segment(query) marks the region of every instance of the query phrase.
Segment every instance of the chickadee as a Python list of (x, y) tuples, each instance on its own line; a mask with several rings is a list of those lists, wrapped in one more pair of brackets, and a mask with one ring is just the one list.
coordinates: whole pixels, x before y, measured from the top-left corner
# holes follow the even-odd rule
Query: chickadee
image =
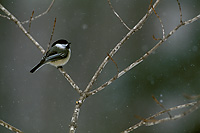
[(34, 66), (30, 72), (33, 73), (41, 67), (46, 64), (50, 64), (56, 67), (60, 67), (66, 64), (70, 58), (71, 54), (70, 45), (71, 43), (65, 40), (61, 39), (62, 40), (59, 40), (55, 42), (54, 42), (50, 48), (43, 57), (41, 61), (35, 66)]

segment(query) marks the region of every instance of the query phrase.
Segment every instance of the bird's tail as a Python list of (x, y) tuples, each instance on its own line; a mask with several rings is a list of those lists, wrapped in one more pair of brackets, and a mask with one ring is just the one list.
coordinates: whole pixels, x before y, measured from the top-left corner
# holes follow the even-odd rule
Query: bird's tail
[(33, 73), (38, 70), (38, 69), (44, 65), (44, 60), (41, 60), (40, 63), (39, 63), (30, 70), (31, 73)]

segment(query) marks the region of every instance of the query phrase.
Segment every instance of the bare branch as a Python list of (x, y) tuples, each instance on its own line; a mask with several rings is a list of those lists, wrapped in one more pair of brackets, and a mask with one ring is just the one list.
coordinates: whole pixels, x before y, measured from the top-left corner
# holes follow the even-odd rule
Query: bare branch
[(7, 16), (0, 14), (0, 18), (1, 17), (5, 18), (9, 20), (11, 19)]
[(200, 18), (200, 14), (195, 17), (191, 19), (184, 22), (184, 25), (188, 25), (188, 24), (192, 23)]
[(131, 30), (125, 23), (114, 9), (112, 6), (111, 2), (109, 1), (111, 0), (107, 0), (110, 7), (113, 12), (116, 16), (118, 19), (119, 17), (120, 22), (130, 31)]
[(82, 105), (86, 98), (86, 97), (85, 93), (82, 93), (82, 97), (81, 95), (78, 101), (76, 101), (76, 103), (75, 107), (72, 117), (70, 126), (69, 131), (69, 133), (75, 133), (77, 127), (77, 123), (80, 112), (80, 109)]
[(30, 16), (29, 26), (28, 33), (30, 33), (31, 24), (32, 18), (34, 14), (34, 12), (33, 10), (31, 17)]
[(0, 8), (10, 19), (16, 23), (23, 32), (35, 45), (43, 54), (45, 51), (35, 39), (30, 35), (22, 25), (18, 19), (14, 16), (5, 8), (0, 4)]
[(49, 50), (52, 39), (54, 33), (56, 21), (56, 19), (55, 17), (53, 28), (50, 39), (49, 43), (47, 47), (47, 49), (45, 53)]
[[(31, 19), (32, 21), (48, 13), (53, 5), (55, 1), (56, 0), (52, 0), (51, 4), (50, 5), (46, 11)], [(22, 24), (29, 23), (29, 20), (27, 20), (22, 22), (20, 23)]]
[(119, 69), (117, 64), (111, 56), (107, 53), (107, 55), (112, 61), (115, 65), (117, 69), (118, 74), (119, 73)]
[(153, 0), (151, 0), (149, 6), (148, 10), (150, 10), (152, 8), (152, 4)]
[[(150, 126), (161, 123), (167, 121), (172, 120), (179, 119), (188, 114), (194, 111), (199, 108), (200, 102), (198, 101), (199, 102), (194, 102), (181, 105), (170, 108), (166, 110), (161, 111), (146, 119), (144, 119), (138, 123), (122, 132), (123, 133), (127, 133), (132, 131), (143, 125)], [(159, 116), (167, 112), (172, 111), (179, 109), (185, 108), (191, 106), (192, 106), (189, 110), (180, 114), (176, 115), (174, 115), (174, 116), (170, 118), (171, 117), (168, 117), (158, 120), (155, 119), (155, 117)]]
[[(159, 20), (161, 25), (163, 37), (162, 38), (166, 37), (165, 36), (165, 32), (163, 23), (161, 19), (153, 7), (152, 8), (155, 14)], [(161, 40), (159, 39), (154, 39), (157, 40)], [(153, 38), (155, 38), (154, 35)]]
[[(174, 117), (169, 117), (163, 118), (159, 120), (157, 120), (153, 122), (148, 122), (148, 121), (144, 123), (146, 126), (151, 126), (157, 124), (159, 124), (166, 121), (179, 119), (188, 114), (198, 109), (200, 104), (199, 100), (197, 103), (193, 105), (190, 109), (180, 114), (176, 115), (172, 116)], [(184, 106), (180, 106), (172, 108), (174, 110), (181, 109), (178, 107), (184, 107), (185, 109), (186, 105), (182, 105)], [(165, 110), (168, 111), (173, 111), (171, 110)]]
[[(164, 110), (168, 110), (155, 98), (152, 94), (152, 97), (157, 104), (161, 106)], [(172, 118), (171, 114), (167, 111), (168, 114), (170, 118)]]
[(196, 100), (200, 98), (200, 95), (195, 95), (191, 96), (186, 94), (183, 94), (184, 97), (190, 100)]
[(141, 57), (140, 59), (139, 59), (133, 63), (125, 69), (122, 71), (117, 75), (112, 78), (99, 87), (87, 93), (87, 96), (93, 95), (102, 90), (107, 86), (111, 84), (111, 82), (112, 84), (115, 79), (120, 77), (132, 68), (136, 66), (142, 62), (143, 61)]
[(152, 36), (154, 40), (158, 41), (159, 40), (163, 40), (160, 38), (156, 38), (154, 35)]
[(7, 123), (2, 120), (0, 120), (0, 125), (16, 133), (24, 133), (22, 131), (11, 125)]
[[(143, 25), (146, 21), (149, 16), (152, 12), (152, 9), (150, 9), (146, 14), (137, 24), (137, 25), (134, 26), (136, 27), (133, 27), (121, 41), (115, 46), (109, 54), (112, 57), (121, 47), (124, 42), (132, 35), (137, 31), (142, 28)], [(107, 55), (106, 57), (99, 67), (97, 71), (95, 73), (88, 85), (85, 90), (85, 92), (89, 92), (93, 84), (94, 83), (101, 72), (103, 68), (104, 68), (108, 61), (109, 57)], [(157, 0), (154, 4), (153, 7), (155, 8), (157, 6), (160, 1), (161, 0)]]
[(69, 82), (74, 89), (80, 94), (82, 93), (82, 92), (72, 79), (64, 70), (62, 67), (59, 67), (58, 69)]
[(179, 6), (180, 18), (180, 23), (183, 23), (182, 19), (182, 15), (181, 6), (179, 0), (177, 0), (178, 6)]

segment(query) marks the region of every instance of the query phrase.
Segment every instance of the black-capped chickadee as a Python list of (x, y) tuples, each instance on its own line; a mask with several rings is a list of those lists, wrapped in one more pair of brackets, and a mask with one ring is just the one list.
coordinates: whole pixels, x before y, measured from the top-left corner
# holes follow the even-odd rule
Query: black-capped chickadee
[(65, 40), (61, 39), (53, 43), (49, 50), (46, 53), (43, 57), (41, 61), (34, 67), (32, 69), (30, 72), (32, 73), (39, 69), (41, 67), (46, 64), (50, 64), (56, 67), (58, 67), (62, 66), (66, 64), (70, 58), (71, 54), (70, 45), (71, 43)]

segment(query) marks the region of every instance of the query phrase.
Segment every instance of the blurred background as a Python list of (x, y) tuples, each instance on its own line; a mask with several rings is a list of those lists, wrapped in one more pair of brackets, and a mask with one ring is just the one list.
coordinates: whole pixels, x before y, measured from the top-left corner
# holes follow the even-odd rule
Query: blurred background
[[(200, 94), (199, 84), (200, 80), (200, 37), (200, 21), (197, 21), (181, 28), (151, 55), (139, 65), (127, 73), (104, 90), (95, 95), (88, 98), (82, 106), (78, 122), (77, 133), (111, 133), (120, 132), (141, 121), (133, 116), (136, 115), (145, 118), (162, 110), (160, 106), (156, 104), (152, 98), (152, 94), (167, 108), (190, 102), (182, 94), (195, 95)], [(1, 119), (18, 128), (26, 133), (61, 133), (68, 132), (69, 127), (76, 100), (80, 97), (77, 93), (57, 69), (49, 65), (44, 66), (40, 70), (33, 74), (29, 72), (33, 66), (39, 62), (42, 56), (41, 52), (34, 45), (22, 32), (15, 23), (4, 18), (0, 17), (0, 61), (0, 119)], [(106, 56), (114, 47), (128, 32), (111, 10), (106, 0), (56, 0), (52, 8), (48, 14), (32, 22), (30, 34), (46, 49), (49, 42), (55, 17), (57, 21), (52, 42), (62, 38), (66, 39), (71, 42), (72, 55), (70, 61), (63, 67), (82, 90), (85, 88), (100, 64)], [(153, 13), (149, 18), (141, 30), (135, 34), (127, 41), (113, 58), (118, 65), (119, 69), (122, 70), (144, 54), (155, 45), (158, 41), (153, 40), (152, 35), (158, 38), (163, 36), (159, 21)], [(148, 127), (142, 126), (133, 132), (148, 132), (152, 133), (169, 132), (200, 132), (199, 110), (198, 110), (178, 120), (166, 122), (161, 124)], [(128, 26), (132, 28), (147, 12), (150, 1), (144, 0), (111, 0), (113, 6)], [(24, 0), (16, 1), (0, 0), (0, 3), (21, 21), (28, 20), (34, 10), (35, 16), (45, 11), (51, 3), (51, 0)], [(166, 33), (168, 33), (179, 24), (179, 10), (176, 0), (172, 1), (162, 0), (156, 9), (164, 24)], [(187, 20), (199, 14), (200, 4), (199, 0), (186, 0), (181, 2), (183, 16), (183, 20)], [(115, 75), (117, 72), (114, 62), (110, 61), (99, 77), (93, 88), (94, 89)], [(9, 133), (11, 132), (0, 125), (0, 133)], [(28, 29), (28, 24), (24, 24), (25, 28)], [(5, 14), (1, 10), (0, 14)]]

